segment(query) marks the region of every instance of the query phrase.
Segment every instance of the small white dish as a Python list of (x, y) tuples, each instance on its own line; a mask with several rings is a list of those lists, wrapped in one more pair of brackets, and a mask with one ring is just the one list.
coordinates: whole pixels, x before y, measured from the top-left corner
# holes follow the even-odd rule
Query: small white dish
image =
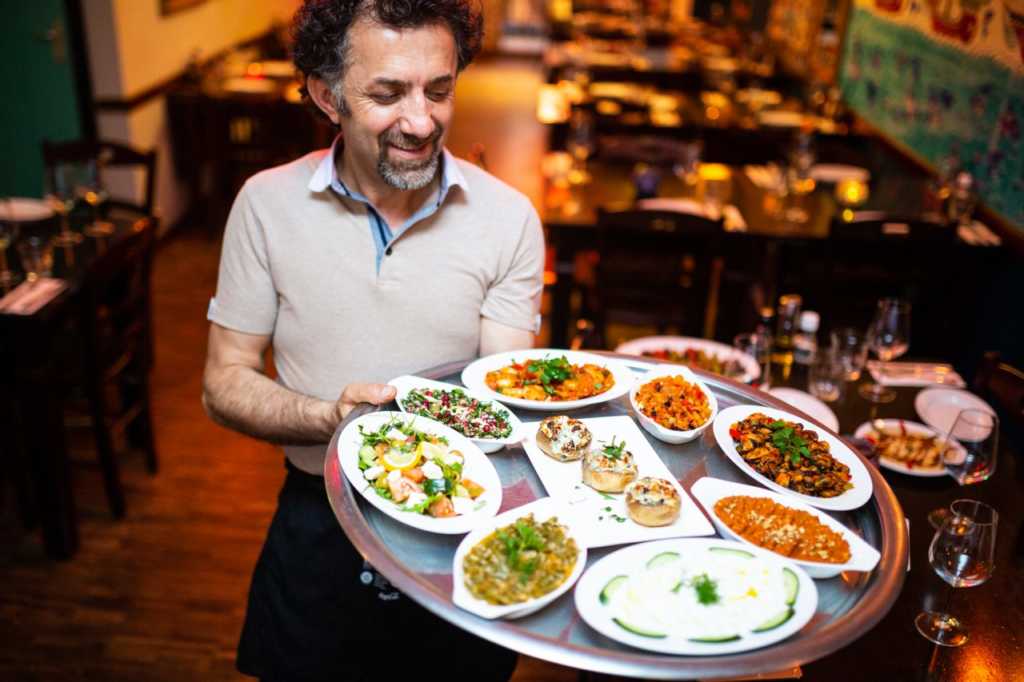
[(735, 532), (718, 517), (714, 510), (715, 504), (724, 497), (741, 496), (767, 498), (792, 509), (801, 510), (814, 516), (824, 525), (843, 536), (850, 548), (850, 560), (841, 564), (805, 561), (789, 559), (804, 569), (812, 578), (821, 579), (832, 578), (844, 571), (868, 572), (874, 569), (880, 558), (880, 553), (854, 532), (824, 512), (787, 496), (758, 487), (710, 477), (703, 477), (695, 482), (691, 488), (691, 492), (704, 508), (720, 535), (750, 546), (758, 547)]
[[(802, 501), (811, 506), (822, 509), (843, 511), (859, 508), (871, 499), (873, 492), (873, 484), (866, 466), (859, 456), (836, 436), (812, 422), (785, 411), (769, 407), (750, 405), (736, 405), (720, 411), (714, 422), (713, 431), (717, 442), (728, 458), (745, 473), (756, 481), (772, 490)], [(729, 433), (732, 424), (741, 421), (754, 413), (760, 413), (772, 418), (798, 423), (818, 434), (820, 440), (828, 444), (831, 456), (848, 467), (851, 477), (852, 488), (835, 497), (825, 498), (801, 494), (776, 483), (753, 469), (738, 452)]]
[[(854, 433), (855, 438), (867, 440), (880, 429), (888, 432), (903, 429), (909, 434), (925, 437), (936, 437), (943, 440), (944, 435), (925, 425), (916, 422), (900, 419), (878, 419), (861, 424)], [(911, 476), (924, 477), (940, 477), (949, 474), (943, 465), (936, 468), (912, 467), (902, 462), (879, 456), (878, 460), (879, 466)], [(961, 445), (954, 440), (953, 447), (961, 456), (967, 456)], [(950, 459), (954, 462), (956, 458), (951, 455)]]
[[(761, 369), (756, 359), (726, 344), (702, 338), (679, 336), (646, 336), (623, 342), (614, 351), (623, 354), (643, 356), (647, 353), (653, 353), (663, 351), (670, 351), (681, 354), (688, 350), (696, 350), (716, 357), (725, 362), (736, 362), (743, 372), (734, 379), (744, 383), (749, 383), (758, 379), (761, 373)], [(664, 361), (664, 359), (648, 356), (654, 362)]]
[[(478, 527), (464, 538), (456, 550), (453, 560), (453, 603), (460, 608), (487, 619), (507, 618), (514, 619), (527, 616), (543, 608), (571, 589), (584, 571), (588, 553), (562, 504), (549, 496), (504, 512)], [(516, 604), (504, 605), (493, 605), (472, 595), (464, 584), (463, 560), (472, 548), (497, 529), (513, 523), (531, 513), (537, 522), (543, 522), (555, 516), (567, 530), (567, 535), (576, 541), (578, 552), (576, 563), (572, 572), (556, 589), (540, 597)]]
[(5, 199), (0, 199), (0, 219), (16, 222), (33, 222), (48, 219), (55, 214), (53, 209), (45, 200), (22, 197), (13, 197)]
[[(636, 416), (642, 427), (657, 439), (670, 444), (682, 444), (698, 439), (713, 422), (718, 412), (718, 404), (714, 393), (687, 366), (663, 366), (637, 380), (629, 395), (631, 405)], [(644, 386), (656, 380), (680, 376), (689, 383), (695, 385), (707, 396), (710, 413), (706, 421), (698, 427), (688, 430), (678, 430), (666, 428), (653, 419), (642, 412), (636, 398), (638, 391)]]
[(768, 390), (769, 393), (796, 409), (803, 412), (820, 422), (833, 432), (838, 433), (840, 425), (837, 416), (824, 402), (807, 392), (787, 387), (775, 387)]
[[(618, 360), (584, 352), (546, 348), (537, 348), (495, 354), (481, 358), (469, 364), (461, 374), (462, 383), (478, 395), (511, 406), (532, 410), (561, 412), (598, 404), (619, 398), (628, 392), (634, 382), (634, 373)], [(489, 388), (486, 383), (486, 374), (515, 363), (564, 357), (573, 365), (593, 364), (608, 369), (614, 378), (614, 385), (606, 391), (588, 398), (564, 401), (541, 401), (509, 397)]]
[[(351, 485), (372, 505), (391, 518), (417, 529), (440, 534), (462, 534), (467, 533), (496, 515), (502, 500), (502, 488), (500, 479), (494, 466), (483, 452), (468, 439), (446, 426), (431, 419), (399, 412), (382, 411), (366, 414), (349, 423), (339, 436), (337, 451), (341, 467)], [(446, 438), (451, 448), (459, 450), (464, 456), (463, 475), (482, 486), (485, 492), (481, 494), (477, 501), (483, 504), (472, 513), (446, 518), (437, 518), (403, 510), (395, 503), (375, 493), (359, 468), (358, 455), (363, 439), (359, 431), (360, 425), (366, 430), (376, 430), (394, 418), (404, 424), (412, 423), (417, 430)]]
[(492, 405), (494, 409), (504, 411), (512, 430), (508, 436), (497, 438), (474, 438), (470, 439), (485, 453), (493, 453), (508, 445), (521, 441), (523, 437), (523, 427), (522, 423), (511, 410), (497, 401), (478, 395), (474, 391), (452, 384), (426, 379), (412, 375), (405, 375), (392, 379), (388, 383), (396, 388), (397, 392), (395, 400), (402, 412), (409, 412), (402, 403), (411, 391), (417, 389), (430, 388), (446, 391), (458, 389), (464, 391), (467, 396), (488, 404)]
[[(996, 411), (981, 398), (965, 390), (942, 388), (927, 388), (918, 393), (914, 402), (915, 409), (923, 422), (940, 434), (948, 434), (961, 411), (968, 409), (980, 410), (994, 415)], [(958, 439), (971, 441), (980, 440), (988, 435), (988, 430), (975, 432), (957, 433)]]

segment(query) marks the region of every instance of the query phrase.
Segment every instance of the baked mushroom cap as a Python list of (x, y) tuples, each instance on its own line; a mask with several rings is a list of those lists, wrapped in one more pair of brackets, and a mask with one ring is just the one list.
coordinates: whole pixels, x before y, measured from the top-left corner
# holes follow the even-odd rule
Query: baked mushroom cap
[(647, 526), (662, 526), (671, 524), (678, 518), (681, 508), (681, 498), (675, 487), (668, 480), (650, 477), (646, 477), (635, 480), (626, 487), (625, 496), (628, 514), (637, 523)]
[(585, 484), (601, 492), (607, 492), (618, 493), (623, 491), (629, 483), (636, 479), (638, 473), (637, 466), (632, 454), (628, 451), (623, 451), (618, 458), (609, 457), (602, 452), (594, 450), (587, 453), (584, 457), (582, 465), (582, 479)]
[(555, 459), (562, 462), (578, 460), (589, 450), (592, 440), (592, 434), (582, 421), (563, 415), (557, 415), (543, 419), (538, 428), (536, 439), (538, 446), (542, 452)]

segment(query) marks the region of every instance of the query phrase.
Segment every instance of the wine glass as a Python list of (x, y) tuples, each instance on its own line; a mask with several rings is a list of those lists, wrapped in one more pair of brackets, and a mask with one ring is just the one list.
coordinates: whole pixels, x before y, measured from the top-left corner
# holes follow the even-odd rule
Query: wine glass
[[(996, 472), (999, 435), (999, 420), (995, 415), (984, 410), (966, 409), (959, 413), (945, 438), (940, 444), (944, 464), (948, 473), (955, 478), (960, 485), (968, 485), (981, 482), (991, 477)], [(950, 510), (943, 508), (937, 508), (928, 513), (928, 519), (933, 527), (938, 528), (952, 514)]]
[[(953, 502), (953, 512), (935, 534), (929, 548), (929, 562), (940, 577), (954, 588), (977, 586), (987, 581), (994, 571), (994, 553), (998, 519), (998, 513), (990, 506), (974, 500), (965, 500)], [(963, 645), (968, 639), (967, 629), (960, 620), (948, 612), (949, 604), (953, 591), (948, 589), (945, 605), (941, 611), (923, 611), (915, 618), (915, 625), (922, 636), (939, 645), (954, 647)]]
[(581, 109), (577, 109), (573, 112), (570, 122), (567, 141), (567, 149), (575, 161), (576, 169), (585, 173), (586, 161), (593, 153), (596, 142), (595, 124), (591, 114)]
[(75, 185), (71, 176), (73, 171), (67, 164), (57, 164), (47, 176), (47, 200), (51, 207), (60, 217), (60, 232), (54, 239), (54, 245), (63, 247), (74, 246), (83, 240), (82, 235), (71, 230), (70, 225), (70, 214), (76, 202)]
[(100, 207), (110, 198), (109, 194), (103, 186), (101, 180), (101, 163), (97, 161), (90, 161), (88, 165), (88, 172), (75, 187), (76, 196), (87, 204), (91, 210), (91, 220), (83, 231), (88, 236), (96, 238), (111, 236), (116, 228), (113, 223), (100, 219)]
[(7, 249), (17, 239), (19, 228), (18, 224), (13, 218), (12, 210), (9, 199), (0, 201), (0, 203), (5, 204), (6, 216), (0, 216), (0, 288), (6, 289), (11, 287), (19, 277), (9, 269), (7, 258)]
[[(901, 356), (909, 349), (910, 339), (910, 313), (911, 307), (908, 302), (893, 298), (884, 298), (878, 301), (875, 315), (867, 334), (868, 346), (882, 362), (889, 362)], [(895, 397), (895, 392), (875, 382), (860, 385), (859, 394), (870, 402), (881, 403), (891, 402)]]
[[(768, 390), (771, 385), (771, 338), (759, 332), (739, 334), (735, 336), (733, 345), (736, 350), (755, 359), (761, 368), (761, 376), (753, 382), (754, 386), (763, 390)], [(732, 373), (739, 374), (743, 371), (737, 358), (733, 359), (735, 366)]]
[(677, 157), (673, 165), (673, 172), (683, 185), (685, 194), (688, 198), (696, 198), (699, 194), (699, 185), (700, 179), (699, 172), (703, 147), (702, 141), (696, 140), (682, 143), (677, 147)]

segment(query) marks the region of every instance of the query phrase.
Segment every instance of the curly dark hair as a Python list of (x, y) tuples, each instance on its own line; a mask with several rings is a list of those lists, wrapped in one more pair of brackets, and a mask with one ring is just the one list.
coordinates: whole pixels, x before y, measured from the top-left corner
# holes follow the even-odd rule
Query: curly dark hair
[(385, 26), (398, 29), (415, 28), (436, 24), (445, 25), (451, 30), (456, 44), (459, 72), (469, 65), (480, 49), (482, 38), (482, 15), (474, 0), (306, 0), (295, 14), (292, 29), (294, 63), (305, 79), (315, 75), (336, 90), (347, 66), (348, 30), (357, 19), (368, 18)]

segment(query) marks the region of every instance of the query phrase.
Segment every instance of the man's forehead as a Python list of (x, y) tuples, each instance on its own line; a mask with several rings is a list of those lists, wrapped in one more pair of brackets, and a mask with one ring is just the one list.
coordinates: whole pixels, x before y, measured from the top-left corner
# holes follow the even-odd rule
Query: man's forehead
[(449, 28), (441, 22), (414, 28), (397, 28), (383, 25), (370, 19), (359, 19), (349, 28), (349, 73), (358, 74), (362, 80), (389, 80), (403, 82), (414, 80), (432, 81), (442, 77), (455, 75), (457, 60), (455, 41)]

